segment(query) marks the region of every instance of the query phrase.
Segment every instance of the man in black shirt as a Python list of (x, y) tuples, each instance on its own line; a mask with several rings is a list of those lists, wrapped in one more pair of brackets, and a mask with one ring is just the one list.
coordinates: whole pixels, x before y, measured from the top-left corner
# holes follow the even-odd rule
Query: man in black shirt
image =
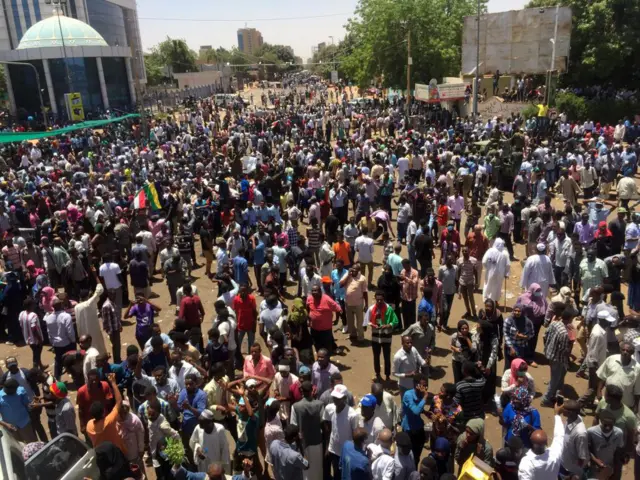
[(414, 239), (414, 246), (416, 254), (416, 258), (420, 266), (419, 273), (421, 278), (425, 277), (427, 269), (432, 268), (432, 261), (434, 257), (433, 247), (433, 240), (428, 229), (427, 221), (423, 219), (421, 222), (418, 232)]

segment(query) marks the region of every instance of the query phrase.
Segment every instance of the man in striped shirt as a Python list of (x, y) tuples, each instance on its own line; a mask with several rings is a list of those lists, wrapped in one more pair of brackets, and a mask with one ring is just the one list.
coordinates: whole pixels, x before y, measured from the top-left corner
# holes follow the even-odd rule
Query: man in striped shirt
[(483, 397), (482, 395), (485, 384), (485, 379), (480, 372), (476, 365), (472, 362), (463, 362), (462, 367), (463, 379), (456, 384), (456, 390), (455, 399), (462, 409), (462, 414), (464, 422), (474, 418), (485, 418)]
[(310, 227), (307, 231), (308, 248), (308, 252), (313, 254), (316, 264), (319, 264), (319, 260), (318, 256), (320, 247), (322, 243), (320, 239), (321, 230), (319, 228), (317, 219), (313, 217), (310, 217)]

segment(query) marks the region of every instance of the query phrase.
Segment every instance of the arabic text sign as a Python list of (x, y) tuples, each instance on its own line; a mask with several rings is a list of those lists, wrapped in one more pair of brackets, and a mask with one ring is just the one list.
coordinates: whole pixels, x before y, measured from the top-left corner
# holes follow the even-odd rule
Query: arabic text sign
[(443, 101), (450, 101), (462, 99), (465, 97), (466, 84), (462, 83), (443, 84), (437, 85), (431, 84), (427, 85), (423, 84), (415, 84), (415, 98), (420, 101), (435, 103)]

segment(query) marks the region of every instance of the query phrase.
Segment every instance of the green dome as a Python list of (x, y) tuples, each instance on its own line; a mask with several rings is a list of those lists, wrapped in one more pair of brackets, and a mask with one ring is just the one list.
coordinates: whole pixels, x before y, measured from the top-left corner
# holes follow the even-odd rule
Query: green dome
[(96, 30), (89, 25), (79, 20), (67, 16), (54, 14), (54, 15), (35, 24), (28, 29), (21, 39), (17, 49), (43, 48), (52, 47), (63, 47), (62, 38), (64, 41), (64, 45), (68, 47), (97, 46), (109, 46), (103, 38)]

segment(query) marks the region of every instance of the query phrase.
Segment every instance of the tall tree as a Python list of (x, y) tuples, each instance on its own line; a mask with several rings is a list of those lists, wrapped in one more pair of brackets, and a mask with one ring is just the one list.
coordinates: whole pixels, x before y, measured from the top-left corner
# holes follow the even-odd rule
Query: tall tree
[[(460, 74), (462, 28), (464, 16), (475, 14), (477, 7), (477, 0), (359, 0), (355, 18), (351, 19), (346, 26), (348, 34), (349, 44), (341, 61), (342, 68), (350, 79), (361, 86), (367, 86), (372, 79), (380, 78), (385, 86), (406, 87), (407, 59), (407, 41), (411, 37), (411, 55), (413, 60), (411, 81), (426, 83), (431, 79)], [(482, 11), (486, 11), (486, 0), (480, 0)]]
[(640, 77), (640, 3), (636, 0), (555, 0), (531, 0), (527, 7), (554, 7), (558, 2), (562, 6), (569, 6), (572, 10), (572, 22), (571, 45), (568, 73), (562, 77), (564, 83), (582, 86), (609, 83), (622, 87), (631, 86), (636, 89)]
[(172, 73), (183, 73), (189, 71), (197, 71), (196, 60), (198, 55), (189, 48), (185, 40), (181, 39), (173, 39), (168, 36), (166, 40), (153, 47), (152, 53), (158, 56), (163, 65), (169, 67)]

